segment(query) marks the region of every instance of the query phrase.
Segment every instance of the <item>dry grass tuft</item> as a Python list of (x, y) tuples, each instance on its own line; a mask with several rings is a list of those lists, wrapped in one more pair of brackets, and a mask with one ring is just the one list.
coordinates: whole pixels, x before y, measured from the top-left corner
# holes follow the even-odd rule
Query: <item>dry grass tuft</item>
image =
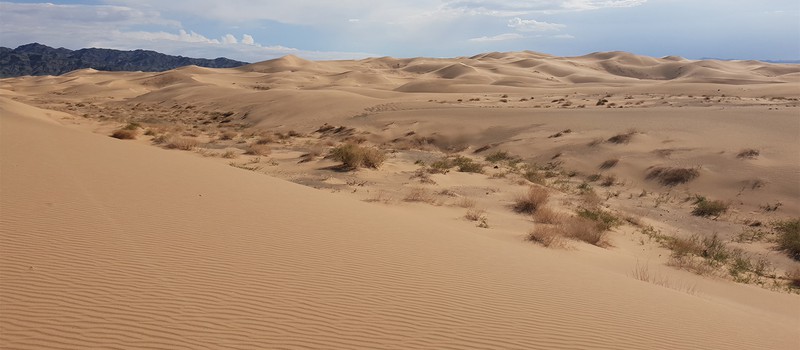
[(245, 149), (245, 154), (250, 155), (266, 156), (270, 154), (271, 154), (271, 150), (270, 146), (255, 144), (256, 143), (248, 145)]
[(651, 180), (656, 180), (663, 185), (668, 186), (673, 186), (686, 183), (701, 175), (698, 168), (680, 168), (658, 167), (651, 167), (646, 175), (646, 179)]
[(602, 246), (606, 244), (605, 239), (606, 233), (597, 222), (583, 217), (574, 217), (576, 218), (571, 218), (562, 224), (562, 230), (566, 237), (585, 242), (597, 246)]
[(464, 217), (468, 220), (473, 221), (478, 221), (485, 217), (486, 211), (482, 209), (474, 208), (472, 208), (467, 211)]
[(331, 150), (330, 157), (338, 161), (342, 162), (342, 168), (349, 170), (354, 170), (361, 167), (368, 168), (373, 168), (377, 169), (386, 159), (386, 154), (377, 148), (360, 146), (352, 143), (346, 143)]
[(566, 248), (567, 244), (563, 236), (563, 232), (558, 227), (541, 225), (538, 225), (531, 230), (525, 240), (540, 244), (545, 247), (560, 248)]
[(406, 195), (403, 200), (407, 202), (419, 202), (433, 204), (437, 204), (436, 196), (429, 190), (425, 188), (419, 187), (412, 187)]
[(566, 215), (555, 211), (550, 208), (546, 207), (539, 207), (533, 215), (533, 218), (536, 223), (549, 224), (560, 224), (566, 219)]
[(165, 143), (164, 147), (168, 149), (191, 150), (195, 148), (198, 144), (197, 140), (192, 139), (173, 136), (168, 138)]
[(520, 213), (533, 214), (546, 203), (549, 197), (547, 190), (541, 187), (531, 186), (528, 191), (517, 196), (513, 207), (516, 212)]

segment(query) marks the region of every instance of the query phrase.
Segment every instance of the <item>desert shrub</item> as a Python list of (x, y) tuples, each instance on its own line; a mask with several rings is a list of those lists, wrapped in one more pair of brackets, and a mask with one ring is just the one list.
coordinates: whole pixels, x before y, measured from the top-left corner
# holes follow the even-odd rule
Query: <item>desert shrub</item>
[(193, 139), (184, 138), (180, 137), (173, 137), (168, 138), (165, 143), (165, 148), (172, 149), (187, 150), (191, 150), (197, 146), (198, 142)]
[(139, 123), (135, 122), (129, 122), (126, 126), (121, 129), (126, 130), (136, 130), (142, 127), (141, 126)]
[(692, 215), (703, 217), (714, 217), (716, 218), (728, 210), (729, 204), (725, 202), (718, 200), (708, 200), (704, 197), (698, 197), (695, 203), (695, 207), (692, 211)]
[(233, 159), (237, 157), (238, 155), (236, 151), (232, 150), (227, 150), (221, 155), (223, 159), (224, 158), (229, 159)]
[(231, 140), (238, 136), (238, 133), (233, 131), (224, 131), (226, 132), (222, 132), (219, 137), (219, 140)]
[(486, 211), (482, 209), (474, 208), (470, 209), (469, 209), (465, 215), (465, 219), (472, 221), (478, 221), (483, 218), (485, 217)]
[(621, 224), (621, 220), (615, 216), (598, 208), (592, 209), (582, 208), (577, 211), (578, 216), (592, 221), (597, 223), (598, 227), (604, 231), (612, 228)]
[(539, 208), (534, 212), (533, 217), (534, 221), (538, 223), (547, 224), (559, 224), (565, 220), (565, 215), (543, 206)]
[(755, 149), (744, 149), (737, 154), (737, 158), (742, 159), (754, 159), (758, 157), (760, 155), (760, 151)]
[(566, 237), (585, 242), (593, 245), (600, 246), (604, 244), (606, 231), (602, 229), (598, 223), (592, 220), (581, 217), (575, 217), (563, 222), (562, 229)]
[(629, 130), (629, 131), (615, 135), (608, 139), (607, 138), (607, 142), (617, 144), (626, 144), (630, 142), (633, 137), (636, 133), (637, 132), (633, 130)]
[(122, 128), (124, 129), (115, 130), (110, 136), (114, 138), (126, 140), (129, 140), (136, 139), (137, 133), (135, 129), (131, 130), (132, 129), (126, 129)]
[(370, 168), (377, 168), (386, 160), (386, 154), (382, 151), (376, 148), (369, 147), (365, 147), (350, 143), (346, 143), (331, 150), (330, 156), (335, 160), (342, 162), (342, 167), (346, 169), (353, 170), (361, 167)]
[(466, 197), (461, 197), (461, 198), (457, 200), (454, 204), (455, 205), (464, 208), (471, 208), (475, 207), (476, 203), (476, 201), (470, 198)]
[(651, 167), (647, 174), (646, 179), (651, 180), (656, 180), (663, 185), (668, 186), (673, 186), (689, 182), (700, 175), (698, 168), (680, 168), (658, 167)]
[(245, 154), (250, 155), (266, 156), (270, 154), (271, 154), (271, 150), (270, 146), (255, 144), (256, 143), (246, 146), (245, 150)]
[(724, 242), (720, 239), (717, 233), (714, 233), (711, 237), (707, 237), (702, 240), (702, 247), (703, 249), (700, 255), (704, 258), (714, 263), (719, 264), (725, 263), (731, 255), (731, 253)]
[(603, 177), (602, 176), (601, 174), (592, 174), (587, 177), (587, 181), (592, 182), (594, 182), (599, 180)]
[(676, 237), (664, 236), (665, 242), (665, 246), (672, 251), (671, 256), (678, 258), (695, 255), (698, 256), (702, 254), (703, 246), (698, 236), (694, 235), (689, 237)]
[(532, 186), (524, 193), (520, 194), (515, 198), (515, 202), (513, 206), (514, 211), (520, 213), (533, 214), (537, 209), (541, 207), (547, 202), (549, 195), (546, 189), (539, 187)]
[(436, 198), (434, 194), (429, 190), (425, 188), (419, 187), (412, 187), (406, 195), (403, 200), (407, 202), (421, 202), (433, 204), (436, 202)]
[(562, 248), (566, 247), (566, 243), (563, 237), (563, 233), (558, 227), (541, 225), (538, 225), (529, 232), (525, 240), (540, 244), (546, 247)]
[(786, 252), (789, 256), (795, 260), (800, 260), (800, 218), (787, 220), (778, 222), (774, 224), (774, 228), (777, 234), (777, 244), (780, 249)]
[(485, 157), (485, 160), (492, 163), (495, 163), (506, 160), (512, 160), (517, 158), (513, 156), (507, 152), (503, 151), (497, 151)]
[(614, 158), (616, 159), (609, 159), (605, 161), (602, 163), (601, 164), (599, 168), (602, 169), (609, 169), (614, 167), (618, 164), (619, 160), (619, 159)]
[(609, 176), (605, 176), (601, 182), (600, 185), (604, 187), (608, 187), (613, 186), (616, 182), (617, 179), (616, 176), (612, 175), (607, 175)]
[(470, 158), (460, 156), (453, 159), (453, 164), (458, 167), (458, 172), (477, 173), (483, 173), (483, 166), (475, 162)]
[(544, 185), (545, 183), (545, 179), (543, 175), (538, 171), (534, 169), (528, 169), (522, 174), (523, 178), (524, 178), (528, 181), (535, 184)]

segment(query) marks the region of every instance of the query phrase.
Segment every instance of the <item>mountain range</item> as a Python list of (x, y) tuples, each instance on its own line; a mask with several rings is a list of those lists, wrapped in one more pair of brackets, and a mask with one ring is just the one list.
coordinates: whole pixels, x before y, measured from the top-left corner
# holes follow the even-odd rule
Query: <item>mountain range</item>
[(78, 69), (90, 68), (106, 71), (144, 71), (159, 72), (190, 65), (212, 68), (228, 68), (241, 66), (248, 63), (225, 58), (203, 59), (169, 55), (147, 50), (124, 51), (109, 49), (89, 48), (77, 50), (72, 50), (64, 48), (54, 48), (37, 43), (31, 43), (14, 48), (0, 47), (0, 78), (14, 77), (28, 75), (60, 75)]

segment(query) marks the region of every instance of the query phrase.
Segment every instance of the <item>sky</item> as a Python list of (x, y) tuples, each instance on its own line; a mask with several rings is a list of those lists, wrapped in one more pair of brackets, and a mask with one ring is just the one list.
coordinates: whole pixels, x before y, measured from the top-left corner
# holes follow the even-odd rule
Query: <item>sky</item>
[(175, 55), (203, 58), (225, 57), (250, 62), (256, 62), (291, 54), (310, 59), (348, 59), (383, 56), (406, 57), (448, 57), (469, 56), (483, 52), (528, 50), (561, 56), (576, 56), (602, 51), (624, 51), (656, 57), (674, 55), (694, 59), (702, 58), (800, 60), (800, 0), (504, 0), (225, 0), (65, 0), (48, 2), (0, 0), (0, 46), (13, 47), (33, 42), (72, 49), (95, 47), (129, 50), (144, 49)]

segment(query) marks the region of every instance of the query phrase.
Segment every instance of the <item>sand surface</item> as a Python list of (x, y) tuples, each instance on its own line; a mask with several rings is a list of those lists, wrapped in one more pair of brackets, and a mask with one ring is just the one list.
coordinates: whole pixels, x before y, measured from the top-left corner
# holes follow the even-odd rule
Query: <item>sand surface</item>
[[(593, 183), (604, 211), (635, 217), (669, 235), (721, 233), (728, 243), (770, 261), (778, 276), (799, 266), (768, 242), (734, 243), (734, 236), (754, 220), (769, 221), (798, 216), (800, 191), (800, 67), (756, 62), (695, 61), (606, 53), (567, 58), (525, 52), (487, 54), (457, 59), (370, 59), (359, 61), (310, 62), (292, 56), (235, 69), (182, 68), (164, 73), (113, 73), (83, 70), (58, 77), (24, 77), (0, 81), (0, 349), (795, 349), (800, 347), (800, 296), (765, 283), (737, 283), (723, 273), (701, 276), (665, 264), (670, 253), (628, 224), (611, 229), (604, 247), (573, 241), (567, 249), (548, 249), (523, 240), (528, 231), (540, 224), (509, 209), (515, 195), (529, 186), (518, 174), (487, 163), (483, 175), (454, 171), (430, 175), (432, 182), (418, 183), (415, 161), (456, 153), (477, 159), (500, 149), (537, 164), (559, 161), (558, 167), (580, 175), (546, 179), (552, 208), (571, 213), (583, 199), (576, 189), (587, 174), (612, 172), (620, 182), (604, 188)], [(324, 151), (349, 137), (390, 150), (388, 159), (378, 170), (336, 171)], [(644, 177), (649, 166), (700, 166), (700, 176), (687, 184), (667, 188)], [(732, 209), (716, 220), (692, 216), (686, 197), (697, 194), (728, 200)], [(193, 151), (166, 150), (150, 144), (161, 133), (181, 136), (197, 141)], [(131, 120), (157, 132), (117, 141), (108, 134)], [(281, 134), (261, 156), (245, 154), (243, 147), (274, 131)], [(464, 200), (488, 214), (488, 230), (464, 219)], [(667, 282), (651, 283), (632, 277), (635, 266), (646, 265)], [(636, 132), (628, 144), (617, 144), (601, 141), (633, 128)], [(423, 188), (433, 197), (427, 202), (408, 202), (409, 191)], [(354, 128), (343, 135), (315, 132), (324, 124)], [(742, 160), (735, 155), (746, 147), (760, 150), (758, 158)], [(599, 163), (617, 157), (620, 163), (610, 170), (598, 170)], [(316, 148), (324, 152), (306, 163), (297, 159)], [(765, 203), (782, 203), (776, 211), (760, 210)]]

